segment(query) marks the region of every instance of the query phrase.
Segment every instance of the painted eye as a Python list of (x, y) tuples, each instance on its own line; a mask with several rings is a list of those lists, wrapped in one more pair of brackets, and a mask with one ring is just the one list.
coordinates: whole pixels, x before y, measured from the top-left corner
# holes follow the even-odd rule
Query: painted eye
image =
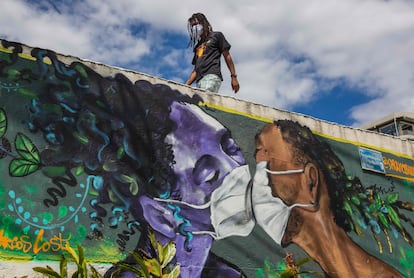
[(234, 140), (227, 132), (226, 134), (224, 134), (221, 140), (221, 146), (224, 152), (228, 155), (234, 160), (240, 164), (245, 164), (245, 160), (241, 152), (239, 147)]
[(208, 183), (214, 183), (218, 179), (220, 172), (219, 168), (220, 164), (217, 158), (214, 157), (210, 155), (203, 155), (196, 163), (193, 172), (194, 182), (199, 185), (201, 184)]

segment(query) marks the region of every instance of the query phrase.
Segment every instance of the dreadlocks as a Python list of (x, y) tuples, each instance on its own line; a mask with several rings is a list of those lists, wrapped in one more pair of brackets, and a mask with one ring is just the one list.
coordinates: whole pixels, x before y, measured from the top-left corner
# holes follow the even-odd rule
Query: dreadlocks
[(189, 45), (187, 46), (195, 47), (197, 43), (196, 38), (197, 40), (197, 36), (196, 32), (193, 32), (192, 26), (192, 22), (196, 21), (197, 23), (202, 25), (203, 26), (203, 30), (201, 36), (201, 40), (204, 41), (209, 35), (212, 31), (212, 27), (204, 14), (200, 13), (194, 13), (188, 20), (188, 31), (190, 38)]

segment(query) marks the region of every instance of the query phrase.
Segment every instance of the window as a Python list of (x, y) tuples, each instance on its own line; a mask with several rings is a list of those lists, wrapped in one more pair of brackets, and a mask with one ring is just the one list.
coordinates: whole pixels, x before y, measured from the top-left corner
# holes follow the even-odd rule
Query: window
[(399, 124), (401, 132), (401, 135), (414, 135), (414, 128), (413, 126), (414, 124), (406, 122), (401, 121)]
[(379, 129), (380, 132), (386, 134), (397, 136), (397, 132), (396, 127), (394, 123), (390, 124), (384, 126), (380, 128)]

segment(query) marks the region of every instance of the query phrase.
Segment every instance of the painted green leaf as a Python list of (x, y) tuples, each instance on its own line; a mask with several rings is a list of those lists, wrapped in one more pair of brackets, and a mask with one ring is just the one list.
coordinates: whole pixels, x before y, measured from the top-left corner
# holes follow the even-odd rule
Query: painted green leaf
[(390, 227), (389, 223), (387, 219), (383, 213), (382, 212), (378, 212), (377, 214), (380, 221), (388, 230)]
[(134, 179), (134, 182), (131, 182), (129, 189), (129, 190), (133, 196), (136, 196), (137, 195), (139, 190), (138, 185)]
[(345, 201), (344, 204), (344, 208), (346, 212), (349, 216), (352, 216), (352, 210), (351, 206), (348, 201)]
[(118, 170), (119, 170), (117, 161), (115, 160), (110, 159), (110, 160), (105, 161), (102, 166), (103, 170), (107, 172), (114, 172)]
[(399, 228), (401, 229), (402, 227), (401, 222), (397, 213), (391, 206), (387, 206), (388, 210), (388, 214), (393, 223)]
[(149, 234), (151, 246), (152, 246), (154, 250), (157, 250), (157, 241), (156, 241), (154, 232), (151, 231)]
[(127, 175), (122, 175), (121, 177), (123, 181), (128, 182), (130, 184), (129, 191), (130, 191), (132, 195), (136, 196), (139, 190), (138, 185), (135, 179), (134, 178)]
[(16, 136), (15, 142), (15, 146), (16, 150), (20, 156), (26, 160), (31, 162), (34, 164), (40, 164), (40, 156), (39, 152), (35, 146), (32, 142), (29, 137), (28, 137), (22, 133), (18, 133)]
[(153, 258), (149, 258), (144, 261), (145, 265), (151, 274), (152, 274), (157, 277), (160, 277), (161, 275), (161, 271), (160, 264), (157, 259)]
[(83, 266), (87, 266), (85, 265), (85, 261), (84, 250), (81, 245), (79, 245), (77, 246), (79, 259), (78, 263)]
[(26, 176), (36, 171), (39, 167), (40, 166), (24, 159), (13, 159), (10, 164), (9, 167), (9, 174), (14, 177), (21, 177)]
[(76, 230), (77, 232), (77, 236), (79, 239), (79, 241), (84, 240), (86, 237), (88, 233), (86, 227), (83, 225), (79, 225)]
[(84, 169), (83, 166), (78, 166), (75, 170), (75, 175), (78, 176), (79, 176), (84, 173)]
[(0, 109), (0, 138), (3, 137), (6, 132), (7, 128), (7, 119), (5, 111), (1, 108)]
[(78, 65), (76, 65), (75, 68), (79, 73), (82, 77), (87, 78), (88, 76), (85, 70), (82, 66)]
[(68, 211), (68, 210), (67, 206), (60, 206), (59, 209), (58, 216), (59, 218), (63, 218), (67, 215)]
[(70, 256), (74, 261), (78, 263), (79, 261), (79, 257), (75, 250), (75, 248), (74, 250), (71, 246), (67, 245), (65, 250)]
[(39, 272), (48, 276), (48, 277), (52, 277), (61, 278), (63, 277), (57, 273), (57, 272), (47, 268), (41, 267), (34, 267), (33, 269), (34, 271)]
[(77, 139), (80, 143), (85, 145), (88, 144), (89, 140), (87, 137), (82, 135), (75, 131), (72, 135), (73, 135), (75, 139)]
[(18, 90), (18, 94), (23, 95), (21, 96), (27, 97), (32, 99), (36, 99), (38, 98), (36, 94), (33, 92), (27, 89), (23, 88), (19, 88)]
[(41, 212), (43, 213), (39, 213), (39, 218), (40, 216), (43, 220), (44, 221), (48, 222), (46, 223), (51, 223), (53, 221), (54, 217), (54, 215), (52, 213), (48, 212)]
[(101, 278), (103, 277), (97, 270), (93, 265), (89, 264), (89, 268), (90, 268), (92, 274), (92, 278)]
[(111, 202), (115, 203), (119, 201), (119, 198), (117, 194), (112, 191), (114, 190), (109, 190), (108, 192), (109, 198)]
[(264, 269), (260, 269), (260, 268), (256, 270), (256, 278), (266, 278), (265, 274), (263, 270)]
[(352, 202), (356, 205), (360, 205), (360, 201), (358, 197), (354, 195), (354, 196), (351, 197)]
[(391, 204), (392, 204), (398, 201), (399, 197), (399, 196), (398, 192), (393, 192), (395, 193), (392, 193), (387, 196), (386, 203)]
[(369, 212), (375, 212), (377, 209), (375, 203), (371, 204), (370, 204), (368, 208)]
[(163, 255), (163, 261), (161, 261), (162, 265), (162, 268), (166, 267), (172, 260), (174, 257), (176, 253), (176, 249), (175, 244), (171, 241), (164, 246), (162, 251)]
[(67, 260), (64, 255), (61, 255), (61, 258), (59, 266), (60, 266), (60, 272), (62, 276), (63, 277), (67, 277)]
[(141, 266), (140, 273), (143, 273), (144, 275), (144, 277), (150, 277), (150, 275), (143, 259), (139, 254), (135, 252), (131, 252), (131, 254), (134, 258), (139, 264)]
[(164, 260), (164, 256), (163, 247), (161, 243), (159, 242), (157, 242), (157, 250), (156, 250), (157, 252), (158, 260), (161, 264), (162, 265)]
[(180, 271), (180, 265), (175, 265), (171, 272), (170, 272), (167, 274), (163, 274), (163, 277), (168, 278), (175, 278), (179, 277)]
[(380, 196), (378, 195), (380, 194), (375, 194), (375, 208), (378, 210), (382, 205), (382, 201)]
[(367, 200), (367, 196), (363, 193), (359, 193), (358, 195), (359, 199), (365, 200), (366, 198)]
[(122, 146), (118, 148), (117, 153), (116, 155), (117, 159), (121, 159), (125, 154), (125, 150), (123, 146)]
[(7, 78), (11, 80), (13, 80), (17, 77), (16, 76), (20, 75), (20, 71), (19, 71), (15, 69), (11, 69), (7, 70), (8, 77)]

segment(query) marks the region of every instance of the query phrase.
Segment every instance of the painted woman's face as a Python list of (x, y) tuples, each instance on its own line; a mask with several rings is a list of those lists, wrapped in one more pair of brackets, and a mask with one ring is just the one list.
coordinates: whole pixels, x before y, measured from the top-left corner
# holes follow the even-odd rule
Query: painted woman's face
[(174, 171), (177, 177), (177, 183), (176, 187), (181, 196), (174, 196), (174, 199), (178, 198), (188, 203), (198, 205), (207, 203), (210, 199), (211, 194), (222, 182), (225, 176), (235, 168), (246, 163), (244, 157), (235, 142), (230, 136), (229, 131), (219, 122), (204, 112), (196, 105), (174, 102), (171, 107), (170, 119), (175, 122), (175, 128), (166, 138), (166, 142), (172, 145), (173, 149), (175, 165), (173, 165)]

